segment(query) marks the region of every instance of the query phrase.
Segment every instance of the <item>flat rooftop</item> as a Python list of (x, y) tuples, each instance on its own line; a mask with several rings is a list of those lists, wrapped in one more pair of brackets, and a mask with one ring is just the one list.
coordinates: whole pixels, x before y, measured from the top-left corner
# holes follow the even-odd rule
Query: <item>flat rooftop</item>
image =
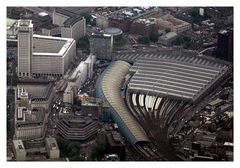
[(83, 17), (81, 16), (74, 16), (76, 17), (72, 17), (68, 19), (63, 23), (64, 25), (64, 27), (71, 27), (72, 26), (79, 21), (83, 19)]
[(34, 100), (45, 99), (46, 101), (49, 97), (52, 91), (54, 86), (53, 85), (52, 83), (40, 83), (34, 82), (36, 83), (20, 83), (17, 85), (18, 91), (20, 88), (24, 88), (28, 94), (31, 99)]
[(150, 53), (146, 54), (145, 52), (145, 56), (139, 57), (130, 69), (130, 72), (134, 74), (130, 81), (128, 87), (129, 92), (144, 92), (145, 94), (171, 97), (174, 98), (183, 99), (187, 101), (194, 101), (200, 97), (204, 92), (226, 73), (229, 68), (227, 64), (222, 63), (211, 60), (204, 57), (185, 55), (172, 54)]
[(56, 12), (64, 15), (70, 17), (75, 17), (80, 15), (80, 14), (89, 12), (95, 8), (93, 7), (57, 7)]
[(39, 35), (34, 34), (33, 37), (33, 56), (58, 56), (60, 57), (64, 55), (64, 54), (74, 42), (76, 40), (69, 38), (56, 37)]
[(43, 123), (45, 118), (45, 109), (43, 108), (35, 108), (30, 111), (28, 111), (24, 109), (21, 109), (25, 111), (22, 111), (22, 116), (25, 116), (25, 120), (17, 120), (16, 126), (17, 125), (19, 127), (25, 127), (39, 125), (39, 123)]
[(24, 152), (25, 150), (25, 148), (23, 144), (22, 140), (13, 140), (13, 144), (15, 149), (16, 149), (16, 151), (20, 152)]
[(33, 27), (32, 20), (18, 20), (17, 26), (20, 27)]
[(133, 20), (149, 14), (153, 12), (158, 10), (157, 8), (153, 7), (127, 7), (111, 13), (109, 17), (113, 18), (114, 19), (129, 19)]
[(49, 138), (46, 138), (46, 142), (48, 145), (51, 151), (52, 150), (59, 150), (59, 148), (55, 138), (51, 137), (47, 137)]
[(184, 24), (189, 24), (189, 23), (182, 20), (178, 19), (171, 15), (168, 14), (163, 16), (159, 19), (163, 19), (164, 21), (168, 21), (170, 23), (174, 26), (176, 26)]

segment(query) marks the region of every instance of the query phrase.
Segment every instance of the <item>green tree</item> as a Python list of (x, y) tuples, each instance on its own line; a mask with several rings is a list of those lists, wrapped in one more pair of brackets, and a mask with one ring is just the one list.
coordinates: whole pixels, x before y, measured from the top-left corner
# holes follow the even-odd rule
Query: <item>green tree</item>
[(181, 44), (189, 45), (191, 41), (191, 38), (183, 35), (179, 35), (173, 42), (173, 45), (183, 45)]
[(139, 36), (137, 40), (140, 44), (149, 44), (150, 42), (150, 40), (148, 36)]
[(93, 18), (89, 13), (84, 13), (80, 14), (86, 19), (86, 24), (89, 24), (93, 26), (96, 26), (96, 20), (94, 19)]
[(155, 43), (156, 42), (157, 42), (160, 35), (158, 32), (152, 32), (149, 36), (150, 41)]
[(114, 43), (114, 47), (121, 47), (125, 45), (126, 45), (127, 41), (127, 40), (123, 38), (118, 41), (115, 41)]
[(77, 41), (76, 46), (78, 48), (85, 49), (89, 50), (89, 40), (87, 36), (83, 36), (85, 37), (82, 37)]
[(58, 138), (57, 141), (60, 151), (60, 156), (63, 157), (67, 157), (70, 159), (68, 160), (74, 161), (83, 160), (80, 156), (80, 145), (76, 142), (72, 142), (72, 141), (60, 138)]
[(171, 32), (171, 29), (170, 28), (166, 28), (165, 31), (167, 33)]
[(190, 14), (192, 18), (193, 23), (199, 22), (204, 20), (208, 18), (210, 17), (205, 13), (204, 16), (201, 16), (198, 11), (199, 10), (193, 9)]
[(105, 148), (103, 146), (99, 145), (94, 147), (90, 156), (90, 159), (93, 160), (101, 160), (104, 156), (105, 152)]

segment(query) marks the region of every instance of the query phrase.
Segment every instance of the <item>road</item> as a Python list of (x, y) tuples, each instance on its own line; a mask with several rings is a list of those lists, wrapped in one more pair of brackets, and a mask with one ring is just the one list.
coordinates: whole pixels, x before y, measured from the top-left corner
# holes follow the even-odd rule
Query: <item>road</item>
[(203, 54), (205, 52), (209, 50), (215, 49), (216, 47), (215, 45), (214, 47), (210, 47), (203, 50), (199, 52), (199, 54)]

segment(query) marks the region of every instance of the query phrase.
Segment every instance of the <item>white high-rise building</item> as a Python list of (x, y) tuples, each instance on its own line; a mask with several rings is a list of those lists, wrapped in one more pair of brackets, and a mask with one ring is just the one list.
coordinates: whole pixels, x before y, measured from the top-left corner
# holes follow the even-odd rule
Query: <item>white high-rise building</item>
[(31, 20), (19, 20), (17, 25), (18, 29), (18, 76), (30, 76), (31, 74), (31, 62), (33, 47), (32, 41), (33, 35), (33, 25)]
[(17, 25), (18, 29), (18, 77), (43, 76), (62, 76), (64, 75), (76, 54), (76, 41), (72, 38), (65, 38), (59, 37), (45, 36), (33, 34), (33, 25), (31, 20), (19, 20)]

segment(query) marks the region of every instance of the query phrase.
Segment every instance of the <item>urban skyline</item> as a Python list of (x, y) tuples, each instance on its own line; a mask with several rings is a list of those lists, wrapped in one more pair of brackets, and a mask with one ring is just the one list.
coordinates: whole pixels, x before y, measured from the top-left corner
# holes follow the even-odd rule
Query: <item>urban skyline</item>
[(7, 161), (233, 161), (233, 30), (233, 7), (160, 7), (154, 6), (122, 7), (7, 7)]

